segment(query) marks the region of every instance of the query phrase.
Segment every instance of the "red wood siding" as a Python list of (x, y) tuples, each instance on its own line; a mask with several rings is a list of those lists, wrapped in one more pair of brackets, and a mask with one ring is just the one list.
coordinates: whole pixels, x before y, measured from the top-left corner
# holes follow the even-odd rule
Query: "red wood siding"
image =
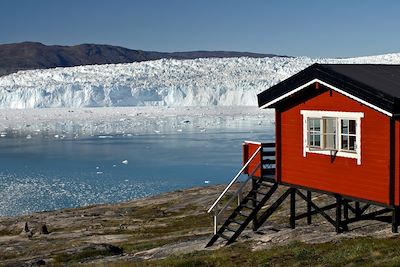
[[(261, 161), (261, 151), (257, 153), (257, 154), (249, 164), (248, 166), (244, 172), (246, 174), (252, 174), (253, 172), (253, 176), (260, 177), (261, 177), (261, 168), (256, 169), (259, 165)], [(244, 143), (243, 146), (243, 165), (247, 164), (246, 163), (252, 156), (261, 145), (262, 144)]]
[[(280, 165), (281, 181), (288, 183), (340, 194), (347, 196), (389, 204), (390, 168), (390, 121), (389, 117), (332, 90), (326, 90), (314, 95), (309, 99), (303, 95), (300, 103), (296, 104), (285, 110), (282, 108), (276, 113), (280, 115), (279, 121), (281, 121), (280, 130), (281, 134), (280, 151)], [(356, 159), (337, 157), (333, 161), (330, 156), (310, 153), (303, 157), (303, 118), (299, 110), (319, 110), (353, 112), (363, 112), (365, 117), (361, 119), (361, 165), (357, 165)], [(396, 201), (399, 202), (398, 181), (397, 183)], [(397, 165), (397, 178), (399, 173)], [(399, 129), (399, 123), (396, 128)]]

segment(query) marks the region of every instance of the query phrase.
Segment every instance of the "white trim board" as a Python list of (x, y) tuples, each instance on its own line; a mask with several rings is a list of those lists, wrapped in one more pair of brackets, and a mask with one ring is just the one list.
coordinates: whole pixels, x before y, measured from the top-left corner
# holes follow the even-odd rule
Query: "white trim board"
[(350, 98), (365, 105), (378, 111), (392, 118), (393, 114), (366, 101), (352, 95), (342, 90), (319, 79), (316, 78), (304, 84), (277, 98), (261, 106), (260, 109), (262, 109), (266, 108), (271, 105), (276, 103), (285, 98), (299, 91), (312, 84), (317, 82)]
[(301, 115), (305, 115), (307, 117), (324, 117), (322, 116), (329, 117), (334, 117), (339, 118), (337, 117), (343, 118), (356, 119), (365, 117), (363, 112), (349, 112), (335, 111), (315, 110), (301, 110), (300, 113)]
[(262, 143), (261, 142), (251, 141), (246, 140), (245, 142), (244, 140), (244, 144), (250, 144), (261, 145)]

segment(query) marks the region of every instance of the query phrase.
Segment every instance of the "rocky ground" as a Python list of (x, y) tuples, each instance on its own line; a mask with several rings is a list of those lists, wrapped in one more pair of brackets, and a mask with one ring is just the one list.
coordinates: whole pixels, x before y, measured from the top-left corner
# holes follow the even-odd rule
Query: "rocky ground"
[[(207, 250), (213, 251), (220, 250), (223, 244), (219, 243), (211, 248), (205, 249), (205, 245), (211, 236), (212, 228), (212, 217), (205, 212), (223, 189), (223, 185), (189, 189), (113, 205), (101, 205), (79, 208), (37, 213), (23, 216), (0, 218), (0, 264), (5, 266), (64, 265), (85, 265), (96, 266), (100, 264), (110, 266), (118, 266), (122, 263), (127, 264), (150, 263), (161, 258)], [(313, 225), (307, 225), (305, 219), (298, 222), (296, 229), (292, 230), (288, 226), (288, 201), (286, 201), (258, 231), (254, 232), (249, 229), (243, 233), (236, 244), (244, 244), (253, 251), (265, 250), (298, 242), (309, 244), (317, 244), (359, 237), (390, 238), (397, 236), (391, 233), (391, 224), (371, 220), (355, 223), (349, 226), (350, 231), (343, 234), (336, 234), (334, 227), (326, 222), (321, 216), (313, 216)], [(334, 200), (326, 196), (314, 194), (313, 202), (323, 205), (330, 203)], [(305, 202), (298, 200), (298, 213), (305, 210)], [(280, 192), (286, 189), (282, 187)]]

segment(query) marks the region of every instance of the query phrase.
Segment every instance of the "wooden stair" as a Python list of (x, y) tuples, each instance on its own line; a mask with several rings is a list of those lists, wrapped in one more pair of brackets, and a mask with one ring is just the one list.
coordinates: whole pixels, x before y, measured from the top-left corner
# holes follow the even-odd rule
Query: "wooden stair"
[[(243, 231), (252, 221), (256, 219), (258, 213), (261, 209), (271, 197), (278, 188), (278, 183), (274, 182), (266, 181), (262, 179), (256, 179), (252, 189), (242, 200), (240, 203), (233, 211), (216, 233), (207, 244), (206, 247), (210, 247), (220, 238), (224, 239), (224, 242), (228, 245), (234, 242)], [(266, 187), (269, 191), (264, 191)]]

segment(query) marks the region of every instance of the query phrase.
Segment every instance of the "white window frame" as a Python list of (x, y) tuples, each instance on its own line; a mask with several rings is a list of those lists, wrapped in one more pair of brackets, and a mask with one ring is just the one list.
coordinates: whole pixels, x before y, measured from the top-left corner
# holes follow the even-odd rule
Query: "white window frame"
[[(303, 156), (306, 157), (307, 153), (311, 153), (327, 155), (331, 155), (333, 154), (338, 157), (353, 158), (357, 160), (357, 165), (361, 165), (361, 120), (364, 116), (364, 112), (351, 112), (329, 111), (307, 110), (301, 110), (300, 113), (303, 117)], [(308, 145), (308, 132), (307, 134), (308, 127), (307, 122), (309, 118), (320, 118), (321, 120), (326, 117), (329, 118), (336, 118), (336, 143), (337, 149), (322, 149), (322, 123), (321, 126), (321, 149), (313, 147), (311, 149)], [(356, 140), (355, 144), (356, 148), (355, 151), (343, 150), (340, 148), (342, 147), (341, 140), (341, 124), (340, 126), (341, 119), (347, 119), (356, 121)]]

